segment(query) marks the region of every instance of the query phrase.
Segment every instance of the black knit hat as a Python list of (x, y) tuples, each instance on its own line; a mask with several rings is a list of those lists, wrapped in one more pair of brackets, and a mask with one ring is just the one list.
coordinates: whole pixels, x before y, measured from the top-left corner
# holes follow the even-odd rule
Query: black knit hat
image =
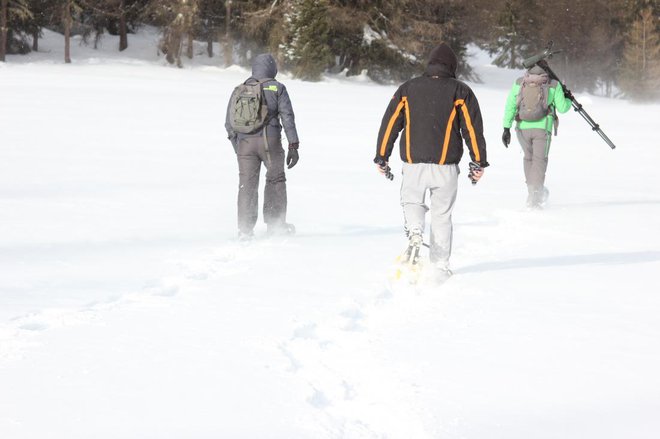
[(432, 50), (429, 57), (429, 66), (438, 64), (446, 66), (449, 70), (451, 74), (455, 76), (458, 61), (456, 55), (452, 49), (445, 43), (441, 43)]

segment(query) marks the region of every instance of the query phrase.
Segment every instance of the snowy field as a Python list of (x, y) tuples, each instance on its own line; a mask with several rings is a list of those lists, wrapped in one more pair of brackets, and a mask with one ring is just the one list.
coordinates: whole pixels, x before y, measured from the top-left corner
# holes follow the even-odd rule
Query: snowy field
[(405, 244), (398, 198), (400, 160), (393, 159), (394, 183), (381, 178), (372, 164), (379, 121), (396, 86), (379, 86), (362, 79), (327, 78), (321, 83), (301, 82), (282, 75), (296, 111), (301, 144), (299, 164), (288, 173), (289, 218), (298, 228), (296, 237), (267, 239), (261, 222), (255, 243), (242, 247), (235, 240), (237, 165), (223, 128), (225, 106), (233, 86), (248, 77), (244, 68), (216, 68), (217, 60), (200, 57), (184, 69), (169, 68), (156, 55), (153, 35), (132, 36), (127, 53), (115, 53), (116, 41), (108, 36), (99, 51), (73, 44), (73, 65), (62, 64), (62, 40), (48, 33), (39, 53), (0, 62), (0, 439), (363, 439), (455, 439), (660, 438), (660, 287), (660, 193), (658, 123), (660, 105), (643, 105), (585, 95), (577, 96), (618, 147), (612, 152), (574, 111), (563, 116), (551, 149), (547, 184), (552, 194), (546, 211), (526, 212), (521, 153), (516, 141), (506, 150), (500, 142), (503, 108), (508, 88), (519, 72), (496, 69), (477, 56), (474, 64), (484, 83), (472, 84), (483, 110), (491, 166), (476, 187), (469, 185), (464, 159), (455, 216), (453, 277), (440, 288), (390, 287), (393, 260)]

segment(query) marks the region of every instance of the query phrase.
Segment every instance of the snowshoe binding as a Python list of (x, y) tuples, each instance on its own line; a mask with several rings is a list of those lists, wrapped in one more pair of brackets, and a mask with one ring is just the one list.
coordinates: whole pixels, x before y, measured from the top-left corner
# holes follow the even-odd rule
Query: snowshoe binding
[(409, 242), (407, 247), (403, 253), (397, 258), (397, 268), (394, 277), (395, 280), (407, 280), (409, 283), (414, 284), (419, 280), (422, 269), (421, 258), (421, 248), (423, 245), (423, 236), (419, 233), (412, 233), (409, 238)]

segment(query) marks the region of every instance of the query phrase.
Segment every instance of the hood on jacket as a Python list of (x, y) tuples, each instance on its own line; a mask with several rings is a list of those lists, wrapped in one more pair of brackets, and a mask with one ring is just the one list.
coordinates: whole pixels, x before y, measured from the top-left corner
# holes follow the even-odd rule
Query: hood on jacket
[(274, 79), (278, 72), (276, 62), (274, 58), (271, 54), (265, 53), (267, 54), (260, 54), (255, 57), (252, 62), (252, 77), (256, 79), (261, 80), (268, 78)]
[(456, 70), (458, 65), (458, 61), (455, 52), (445, 43), (441, 43), (430, 52), (428, 65), (426, 71), (429, 74), (435, 76), (444, 73), (452, 77), (456, 78)]

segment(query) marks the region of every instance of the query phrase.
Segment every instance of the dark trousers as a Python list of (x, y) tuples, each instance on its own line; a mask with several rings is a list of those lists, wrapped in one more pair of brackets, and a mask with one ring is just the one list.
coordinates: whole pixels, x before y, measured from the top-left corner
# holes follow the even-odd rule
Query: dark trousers
[(260, 172), (262, 163), (266, 166), (266, 181), (264, 195), (263, 213), (266, 224), (277, 227), (285, 222), (287, 205), (286, 180), (284, 169), (285, 155), (280, 138), (268, 137), (268, 152), (267, 154), (263, 136), (245, 138), (239, 141), (236, 149), (239, 169), (238, 214), (238, 229), (244, 233), (250, 233), (256, 224), (258, 216), (258, 192)]

